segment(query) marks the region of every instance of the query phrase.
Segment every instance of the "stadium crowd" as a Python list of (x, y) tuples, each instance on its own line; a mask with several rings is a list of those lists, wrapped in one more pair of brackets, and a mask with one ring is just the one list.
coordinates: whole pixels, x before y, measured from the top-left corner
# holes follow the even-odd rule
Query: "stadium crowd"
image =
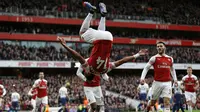
[[(124, 95), (131, 98), (138, 99), (138, 94), (137, 89), (139, 82), (139, 77), (131, 74), (122, 75), (124, 76), (115, 74), (110, 76), (110, 80), (109, 82), (103, 81), (101, 81), (102, 88), (105, 99), (105, 105), (107, 109), (128, 109), (129, 107), (125, 104), (125, 99), (118, 97), (107, 95), (105, 94), (105, 90), (109, 90), (113, 92), (119, 93), (120, 95)], [(83, 90), (83, 81), (76, 76), (75, 74), (71, 75), (63, 75), (59, 74), (55, 75), (50, 74), (52, 75), (45, 74), (45, 78), (48, 82), (48, 92), (49, 106), (52, 107), (59, 106), (59, 96), (58, 91), (60, 87), (64, 85), (68, 82), (71, 84), (68, 88), (69, 95), (68, 96), (68, 105), (72, 105), (77, 109), (80, 104), (83, 104), (84, 95)], [(6, 96), (4, 96), (4, 108), (10, 108), (10, 102), (11, 104), (10, 97), (12, 92), (15, 91), (19, 93), (21, 97), (20, 104), (22, 110), (25, 110), (30, 109), (30, 98), (27, 94), (33, 83), (37, 77), (37, 75), (31, 75), (30, 78), (19, 77), (17, 78), (1, 78), (1, 83), (4, 85), (7, 92)], [(200, 110), (200, 87), (197, 92), (197, 101), (196, 108)], [(153, 79), (154, 78), (150, 77), (146, 79), (146, 82), (151, 86)]]
[[(150, 20), (162, 22), (166, 23), (179, 24), (199, 25), (200, 21), (199, 15), (200, 9), (198, 6), (200, 5), (200, 2), (197, 0), (190, 1), (186, 0), (177, 1), (175, 0), (142, 0), (133, 0), (135, 1), (129, 0), (124, 1), (116, 0), (113, 0), (109, 1), (104, 1), (107, 5), (108, 10), (109, 14), (109, 19), (114, 19), (119, 18), (117, 19), (139, 20)], [(73, 15), (76, 16), (82, 13), (80, 12), (86, 12), (81, 5), (81, 1), (77, 0), (44, 0), (46, 1), (34, 0), (31, 1), (27, 0), (17, 0), (19, 1), (11, 0), (3, 0), (5, 1), (0, 1), (0, 10), (1, 12), (5, 12), (7, 13), (12, 12), (16, 13), (17, 10), (19, 14), (28, 15), (46, 16), (49, 15), (56, 17), (57, 17), (56, 14), (60, 12), (76, 12), (78, 13)], [(13, 7), (12, 11), (8, 11), (10, 7)], [(95, 0), (94, 2), (95, 5), (99, 2)], [(123, 15), (128, 15), (126, 16), (121, 16)], [(82, 15), (78, 16), (79, 17)]]
[[(73, 106), (77, 109), (80, 104), (84, 104), (83, 103), (85, 96), (83, 90), (83, 81), (76, 76), (75, 74), (73, 75), (63, 75), (57, 74), (59, 75), (46, 75), (45, 78), (48, 82), (48, 98), (49, 106), (51, 107), (55, 107), (60, 106), (59, 101), (59, 93), (58, 95), (59, 88), (69, 82), (70, 84), (70, 86), (68, 88), (69, 95), (68, 96), (68, 105)], [(7, 92), (3, 99), (4, 99), (3, 105), (4, 103), (4, 109), (7, 109), (11, 107), (11, 93), (13, 92), (17, 92), (19, 93), (21, 98), (20, 101), (20, 109), (24, 110), (31, 109), (31, 105), (30, 98), (32, 98), (28, 96), (28, 92), (32, 86), (34, 84), (33, 83), (37, 77), (37, 75), (30, 76), (32, 77), (30, 78), (26, 78), (20, 77), (16, 78), (10, 77), (12, 78), (1, 78), (1, 79), (0, 83), (3, 84)], [(105, 98), (105, 103), (107, 108), (125, 108), (125, 100), (118, 97), (110, 96), (108, 96), (104, 94)], [(102, 93), (105, 93), (105, 88), (103, 90), (104, 92)]]
[[(64, 49), (60, 48), (58, 51), (55, 46), (35, 47), (30, 47), (19, 45), (8, 44), (1, 41), (0, 44), (0, 60), (28, 60), (47, 61), (73, 61), (71, 55), (67, 53)], [(141, 57), (135, 60), (135, 62), (147, 62), (150, 57), (156, 54), (156, 51), (155, 46), (137, 45), (113, 45), (111, 56), (111, 61), (115, 61), (123, 58), (123, 57), (132, 55), (138, 52), (140, 49), (145, 48), (149, 50), (149, 54), (146, 56)], [(167, 54), (168, 54), (174, 58), (174, 62), (177, 63), (200, 63), (200, 49), (197, 47), (173, 47), (169, 46), (167, 49)], [(89, 57), (88, 48), (89, 47), (85, 48), (78, 46), (74, 45), (74, 49), (79, 52), (82, 56)]]

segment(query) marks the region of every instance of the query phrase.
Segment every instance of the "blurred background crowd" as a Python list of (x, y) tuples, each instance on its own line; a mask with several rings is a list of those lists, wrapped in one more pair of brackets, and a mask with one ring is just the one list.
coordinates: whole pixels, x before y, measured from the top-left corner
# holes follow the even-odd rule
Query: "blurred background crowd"
[[(178, 1), (174, 0), (133, 0), (135, 1), (129, 0), (124, 1), (116, 0), (110, 0), (108, 1), (103, 1), (106, 3), (108, 11), (108, 19), (112, 19), (135, 20), (141, 20), (139, 21), (149, 20), (162, 23), (181, 24), (199, 25), (200, 23), (199, 19), (200, 20), (199, 16), (200, 8), (199, 9), (200, 2), (197, 0), (193, 0), (192, 2), (187, 0), (182, 0)], [(44, 0), (46, 1), (34, 0), (31, 1), (27, 0), (4, 0), (0, 1), (0, 11), (6, 13), (13, 13), (23, 15), (39, 16), (58, 17), (69, 17), (73, 18), (76, 17), (80, 18), (85, 16), (86, 15), (82, 12), (86, 12), (84, 8), (83, 10), (82, 3), (80, 0)], [(97, 4), (98, 0), (91, 1), (95, 4)]]
[[(107, 109), (107, 111), (111, 111), (112, 112), (112, 109), (119, 109), (118, 111), (121, 109), (127, 109), (131, 108), (126, 104), (126, 99), (106, 94), (106, 90), (114, 92), (118, 94), (126, 96), (126, 97), (135, 99), (139, 100), (139, 95), (137, 89), (137, 88), (139, 84), (139, 78), (138, 74), (130, 74), (126, 73), (128, 74), (113, 74), (109, 75), (110, 79), (110, 81), (104, 81), (102, 78), (101, 85), (104, 96), (104, 102)], [(46, 73), (45, 78), (48, 82), (48, 97), (49, 105), (50, 107), (54, 107), (59, 106), (59, 93), (58, 95), (59, 88), (66, 84), (66, 82), (70, 82), (70, 86), (68, 88), (69, 95), (68, 96), (68, 105), (71, 105), (78, 109), (78, 106), (83, 103), (85, 97), (83, 89), (83, 81), (78, 77), (74, 74), (50, 74), (52, 75), (47, 74)], [(7, 92), (6, 96), (2, 99), (4, 99), (4, 108), (9, 108), (7, 107), (11, 105), (10, 97), (11, 99), (11, 93), (15, 91), (19, 93), (21, 97), (20, 104), (22, 110), (26, 110), (30, 108), (31, 103), (30, 102), (30, 97), (27, 95), (29, 90), (38, 76), (37, 74), (28, 77), (27, 76), (23, 77), (23, 76), (12, 78), (14, 77), (6, 78), (1, 78), (1, 83), (4, 85)], [(196, 109), (200, 109), (200, 87), (197, 91), (197, 98)], [(146, 83), (151, 87), (152, 81), (153, 83), (153, 77), (150, 76), (146, 78)], [(171, 107), (173, 104), (172, 102)]]

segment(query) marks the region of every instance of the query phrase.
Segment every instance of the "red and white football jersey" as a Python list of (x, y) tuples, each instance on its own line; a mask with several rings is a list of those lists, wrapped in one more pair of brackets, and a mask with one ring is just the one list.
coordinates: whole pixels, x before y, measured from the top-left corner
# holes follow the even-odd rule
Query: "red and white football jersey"
[(93, 42), (94, 46), (92, 50), (91, 54), (88, 60), (87, 61), (89, 65), (91, 70), (102, 74), (107, 72), (108, 68), (109, 68), (109, 64), (110, 56), (112, 45), (112, 41), (108, 40), (97, 40)]
[(38, 91), (37, 97), (40, 98), (47, 96), (47, 80), (43, 79), (39, 79), (35, 81), (34, 86), (35, 87), (37, 87), (37, 93)]
[(190, 92), (195, 92), (195, 89), (194, 88), (196, 84), (196, 81), (198, 81), (196, 76), (194, 75), (188, 76), (190, 75), (187, 75), (182, 78), (182, 79), (185, 89), (185, 91)]
[(93, 87), (100, 86), (100, 80), (101, 80), (100, 76), (96, 75), (95, 75), (92, 81), (90, 82), (85, 81), (84, 84), (84, 86), (89, 87)]
[(32, 89), (31, 94), (33, 95), (32, 98), (33, 99), (35, 100), (37, 96), (38, 93), (37, 88), (33, 88), (35, 89)]
[(154, 58), (154, 62), (150, 63), (153, 65), (154, 69), (154, 79), (155, 81), (159, 81), (164, 82), (171, 81), (171, 74), (170, 76), (171, 72), (170, 74), (171, 69), (170, 71), (172, 64), (173, 66), (173, 61), (172, 57), (171, 57), (167, 55), (164, 56), (156, 55), (152, 58)]

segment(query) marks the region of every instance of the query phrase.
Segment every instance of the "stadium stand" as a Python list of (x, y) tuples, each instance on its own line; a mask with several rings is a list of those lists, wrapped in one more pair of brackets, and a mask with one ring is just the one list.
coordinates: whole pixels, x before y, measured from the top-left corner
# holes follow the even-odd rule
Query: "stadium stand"
[[(199, 13), (200, 8), (198, 7), (200, 4), (199, 0), (195, 0), (191, 2), (187, 0), (176, 1), (176, 0), (142, 0), (133, 0), (135, 1), (129, 0), (123, 1), (117, 0), (113, 0), (111, 1), (105, 1), (108, 6), (107, 6), (110, 13), (108, 14), (108, 18), (111, 19), (135, 20), (141, 21), (148, 20), (156, 22), (164, 23), (177, 24), (182, 24), (199, 25), (200, 22)], [(78, 0), (65, 0), (61, 1), (57, 0), (48, 0), (44, 1), (36, 0), (31, 1), (26, 0), (22, 2), (22, 0), (15, 1), (11, 0), (7, 0), (5, 1), (1, 1), (1, 7), (0, 11), (3, 12), (8, 13), (12, 13), (20, 15), (42, 16), (51, 17), (63, 17), (76, 18), (80, 18), (85, 16), (85, 13), (81, 13), (86, 11), (82, 9), (82, 2)], [(99, 1), (94, 1), (95, 4)]]

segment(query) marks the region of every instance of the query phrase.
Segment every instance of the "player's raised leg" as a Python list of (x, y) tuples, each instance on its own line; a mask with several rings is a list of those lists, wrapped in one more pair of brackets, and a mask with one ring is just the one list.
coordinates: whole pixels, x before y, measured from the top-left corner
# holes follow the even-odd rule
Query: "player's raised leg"
[(94, 11), (96, 10), (96, 7), (92, 5), (88, 2), (83, 2), (83, 6), (89, 9), (90, 11), (84, 20), (80, 29), (79, 33), (81, 37), (82, 38), (87, 42), (91, 42), (91, 40), (90, 36), (87, 35), (83, 36), (81, 35), (84, 34), (90, 27), (90, 23), (92, 19)]
[(99, 7), (101, 15), (101, 18), (99, 23), (98, 30), (100, 30), (105, 31), (106, 29), (106, 28), (105, 24), (106, 20), (105, 16), (107, 13), (106, 5), (103, 3), (99, 3)]

